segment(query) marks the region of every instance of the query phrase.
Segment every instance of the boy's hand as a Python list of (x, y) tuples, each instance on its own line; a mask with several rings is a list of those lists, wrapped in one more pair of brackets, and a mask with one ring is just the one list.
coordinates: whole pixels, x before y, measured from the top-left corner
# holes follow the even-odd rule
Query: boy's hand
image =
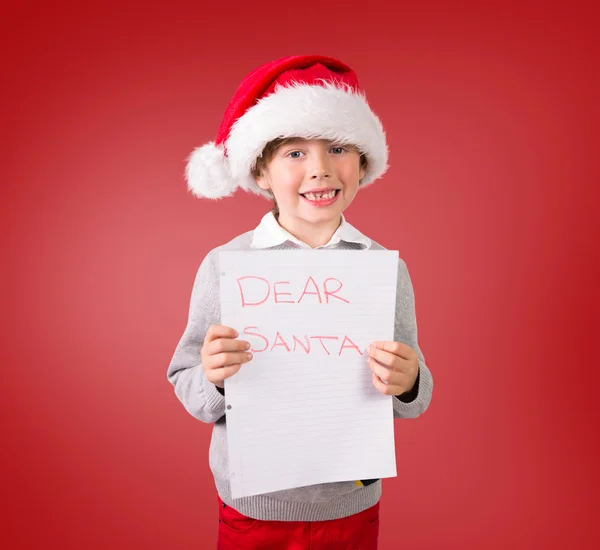
[(204, 373), (208, 381), (220, 388), (224, 388), (224, 380), (232, 376), (240, 370), (242, 364), (251, 360), (252, 354), (245, 351), (250, 349), (250, 343), (246, 341), (236, 340), (238, 333), (232, 328), (221, 325), (211, 325), (207, 332), (201, 352)]
[(407, 345), (399, 342), (373, 342), (368, 350), (369, 355), (368, 364), (373, 373), (373, 384), (380, 393), (387, 395), (398, 395), (410, 391), (413, 387), (417, 378), (419, 368), (418, 361), (418, 356), (414, 349)]

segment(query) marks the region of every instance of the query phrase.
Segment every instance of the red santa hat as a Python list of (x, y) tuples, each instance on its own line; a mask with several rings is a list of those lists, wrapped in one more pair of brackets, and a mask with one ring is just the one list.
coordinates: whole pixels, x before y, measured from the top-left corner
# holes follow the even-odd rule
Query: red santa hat
[(360, 88), (356, 74), (350, 67), (335, 58), (316, 56), (291, 56), (273, 61), (254, 70), (245, 77), (228, 105), (215, 140), (195, 149), (189, 157), (185, 175), (190, 190), (195, 196), (215, 199), (232, 195), (238, 187), (268, 197), (268, 193), (259, 188), (252, 175), (252, 169), (267, 143), (277, 138), (294, 137), (309, 139), (326, 139), (355, 146), (367, 157), (368, 165), (360, 186), (364, 187), (383, 175), (388, 167), (388, 148), (382, 124), (367, 103), (364, 92)]

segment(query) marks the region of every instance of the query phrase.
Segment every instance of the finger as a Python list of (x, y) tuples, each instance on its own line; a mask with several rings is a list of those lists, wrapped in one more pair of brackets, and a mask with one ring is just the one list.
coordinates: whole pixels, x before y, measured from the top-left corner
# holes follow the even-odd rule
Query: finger
[(211, 370), (207, 374), (207, 378), (211, 383), (216, 384), (222, 384), (224, 380), (232, 376), (238, 372), (241, 368), (241, 364), (236, 364)]
[(401, 342), (385, 341), (376, 341), (371, 343), (375, 348), (392, 354), (401, 357), (405, 359), (410, 359), (416, 356), (415, 350), (411, 347)]
[(385, 395), (400, 395), (404, 390), (400, 386), (396, 386), (383, 383), (377, 375), (373, 373), (372, 377), (372, 381), (375, 388), (381, 393)]
[(403, 365), (402, 364), (403, 359), (389, 351), (385, 351), (379, 348), (372, 346), (368, 347), (368, 353), (371, 358), (375, 359), (382, 364), (390, 368), (401, 369)]
[(247, 352), (225, 352), (209, 356), (205, 362), (206, 368), (210, 370), (222, 368), (233, 365), (246, 363), (252, 359), (252, 354)]
[(238, 338), (238, 333), (233, 328), (222, 325), (211, 325), (208, 330), (206, 335), (205, 340), (209, 342), (218, 338)]
[(229, 365), (219, 370), (223, 373), (223, 380), (227, 379), (235, 374), (240, 370), (242, 365), (240, 364), (236, 364), (232, 365)]
[(402, 374), (397, 371), (381, 365), (375, 360), (369, 357), (368, 365), (371, 370), (381, 381), (383, 383), (387, 385), (398, 386), (402, 385), (404, 378)]
[(204, 355), (207, 356), (215, 355), (219, 353), (228, 352), (245, 351), (250, 349), (250, 343), (242, 340), (236, 340), (229, 338), (219, 338), (207, 343), (204, 347)]

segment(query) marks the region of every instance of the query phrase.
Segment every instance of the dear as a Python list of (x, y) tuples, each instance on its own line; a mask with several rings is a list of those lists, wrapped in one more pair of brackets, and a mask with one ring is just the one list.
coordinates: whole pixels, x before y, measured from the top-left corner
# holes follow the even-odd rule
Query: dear
[[(242, 307), (258, 306), (267, 302), (270, 297), (274, 303), (285, 303), (290, 304), (297, 303), (301, 303), (306, 296), (315, 296), (319, 304), (329, 304), (330, 297), (349, 304), (350, 301), (338, 295), (343, 286), (342, 281), (331, 277), (324, 280), (322, 286), (322, 291), (312, 276), (309, 276), (302, 291), (298, 293), (297, 288), (295, 293), (282, 291), (278, 289), (278, 285), (291, 285), (290, 281), (282, 281), (270, 282), (265, 278), (257, 276), (244, 276), (236, 279), (240, 292)], [(296, 301), (293, 296), (298, 296)]]

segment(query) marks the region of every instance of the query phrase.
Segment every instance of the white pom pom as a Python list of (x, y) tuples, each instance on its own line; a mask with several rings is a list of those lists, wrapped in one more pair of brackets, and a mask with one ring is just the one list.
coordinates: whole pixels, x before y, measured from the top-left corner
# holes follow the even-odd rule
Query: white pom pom
[(189, 157), (186, 169), (186, 177), (188, 184), (188, 188), (196, 197), (216, 199), (231, 196), (237, 188), (238, 185), (230, 173), (228, 160), (225, 154), (223, 146), (217, 145), (212, 141), (205, 145), (195, 149)]

